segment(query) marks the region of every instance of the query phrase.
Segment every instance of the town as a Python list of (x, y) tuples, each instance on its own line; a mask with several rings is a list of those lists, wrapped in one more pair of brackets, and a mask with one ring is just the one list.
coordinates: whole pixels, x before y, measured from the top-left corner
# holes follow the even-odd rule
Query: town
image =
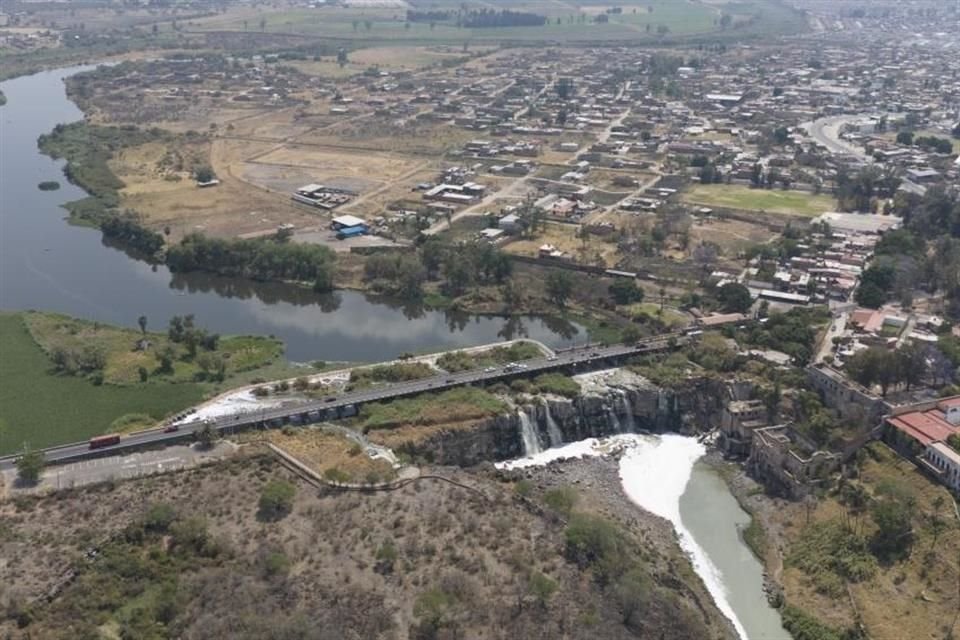
[[(0, 288), (0, 518), (0, 564), (15, 580), (0, 587), (0, 630), (12, 637), (502, 637), (637, 637), (802, 640), (953, 638), (960, 628), (960, 179), (960, 5), (935, 1), (663, 0), (623, 3), (426, 3), (395, 0), (38, 3), (2, 0), (0, 6), (3, 232)], [(230, 585), (247, 614), (229, 621)], [(39, 535), (40, 513), (57, 526), (49, 539)]]

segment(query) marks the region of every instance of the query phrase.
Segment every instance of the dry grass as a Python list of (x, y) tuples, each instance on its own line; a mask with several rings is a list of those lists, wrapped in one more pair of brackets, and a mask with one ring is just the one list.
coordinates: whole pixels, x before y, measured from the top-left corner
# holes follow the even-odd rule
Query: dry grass
[(577, 226), (553, 223), (546, 223), (533, 239), (516, 239), (503, 247), (506, 252), (518, 255), (531, 256), (537, 256), (539, 247), (545, 244), (550, 244), (566, 254), (574, 257), (577, 262), (592, 264), (601, 262), (608, 267), (615, 266), (617, 259), (617, 246), (615, 242), (606, 242), (602, 237), (590, 235), (584, 240), (576, 236)]
[[(76, 638), (89, 627), (118, 628), (129, 608), (144, 602), (144, 592), (87, 593), (84, 589), (98, 573), (120, 570), (120, 566), (73, 561), (140, 518), (153, 503), (169, 502), (180, 517), (202, 516), (213, 539), (230, 552), (188, 564), (174, 577), (178, 593), (186, 595), (176, 610), (177, 636), (259, 638), (287, 628), (306, 615), (311, 628), (350, 629), (356, 638), (407, 637), (416, 623), (415, 602), (431, 589), (447, 593), (453, 602), (443, 623), (460, 637), (572, 638), (631, 638), (611, 598), (604, 598), (598, 584), (562, 556), (564, 523), (527, 509), (513, 498), (511, 487), (454, 471), (443, 472), (461, 482), (480, 488), (485, 497), (445, 483), (426, 480), (393, 492), (319, 494), (265, 456), (246, 457), (187, 472), (80, 490), (25, 503), (21, 509), (9, 502), (0, 504), (3, 526), (0, 547), (6, 581), (0, 586), (0, 599), (19, 602), (45, 592), (69, 566), (80, 566), (81, 577), (51, 604), (36, 607), (28, 631), (35, 638)], [(257, 518), (257, 496), (266, 483), (279, 478), (295, 483), (297, 491), (291, 513), (277, 522)], [(530, 572), (547, 574), (558, 588), (544, 605), (536, 604), (528, 590)], [(268, 551), (286, 556), (288, 570), (265, 574), (263, 560)], [(91, 604), (103, 601), (112, 605), (96, 611), (97, 620), (71, 618), (71, 611), (91, 612)], [(13, 620), (0, 615), (0, 633), (22, 634)], [(169, 551), (156, 544), (150, 553), (164, 557)], [(668, 611), (666, 602), (655, 603), (660, 612)]]
[(395, 475), (392, 467), (387, 461), (380, 459), (371, 459), (361, 446), (341, 433), (327, 432), (317, 428), (307, 428), (283, 431), (277, 430), (268, 432), (267, 437), (272, 443), (284, 450), (321, 475), (331, 469), (337, 469), (354, 479), (361, 480), (373, 474), (382, 479), (390, 479)]

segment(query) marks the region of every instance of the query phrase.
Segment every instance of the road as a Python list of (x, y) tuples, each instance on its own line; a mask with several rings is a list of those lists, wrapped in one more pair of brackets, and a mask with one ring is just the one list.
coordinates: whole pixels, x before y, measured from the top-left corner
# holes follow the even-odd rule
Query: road
[[(122, 438), (119, 444), (97, 450), (97, 454), (108, 455), (131, 449), (153, 446), (161, 446), (189, 439), (208, 424), (222, 434), (266, 424), (279, 427), (291, 418), (303, 422), (313, 422), (328, 418), (334, 411), (353, 411), (361, 404), (444, 390), (461, 386), (515, 378), (572, 367), (595, 366), (610, 360), (662, 350), (669, 348), (671, 339), (683, 345), (688, 339), (679, 332), (659, 335), (632, 345), (589, 346), (557, 352), (551, 356), (524, 361), (521, 368), (510, 369), (503, 367), (441, 375), (343, 394), (300, 404), (225, 415), (213, 418), (206, 422), (198, 420), (183, 424), (175, 431), (166, 433), (162, 427), (130, 434)], [(89, 457), (91, 453), (88, 441), (44, 449), (47, 463), (61, 463)], [(17, 455), (0, 458), (0, 471), (14, 468)]]
[(831, 153), (856, 156), (868, 162), (872, 162), (872, 157), (868, 155), (861, 149), (842, 140), (839, 135), (842, 126), (848, 122), (859, 119), (864, 116), (856, 116), (846, 115), (819, 119), (802, 125), (814, 140), (828, 149)]
[(111, 480), (127, 479), (194, 467), (207, 461), (225, 458), (235, 452), (237, 446), (224, 440), (209, 449), (194, 446), (176, 445), (157, 450), (130, 452), (119, 452), (115, 455), (99, 458), (79, 460), (60, 465), (46, 467), (38, 484), (30, 487), (18, 487), (16, 483), (17, 474), (15, 469), (7, 469), (0, 472), (4, 485), (8, 491), (32, 493), (83, 486)]

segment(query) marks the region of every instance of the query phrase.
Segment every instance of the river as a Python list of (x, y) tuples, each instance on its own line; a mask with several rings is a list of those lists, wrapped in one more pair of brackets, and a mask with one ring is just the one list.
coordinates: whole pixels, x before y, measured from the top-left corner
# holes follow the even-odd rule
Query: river
[[(8, 102), (0, 110), (0, 310), (48, 310), (119, 325), (134, 326), (139, 315), (146, 315), (151, 329), (163, 328), (172, 315), (194, 314), (199, 325), (222, 334), (274, 335), (284, 341), (289, 359), (300, 361), (322, 360), (381, 361), (403, 353), (481, 344), (519, 337), (530, 337), (556, 347), (587, 340), (583, 329), (568, 322), (530, 317), (505, 318), (438, 311), (371, 298), (359, 292), (341, 291), (322, 296), (290, 285), (251, 282), (202, 274), (171, 275), (165, 267), (146, 264), (103, 242), (99, 231), (66, 224), (63, 203), (86, 196), (81, 189), (68, 183), (62, 174), (63, 161), (55, 161), (37, 151), (37, 138), (59, 124), (82, 119), (82, 112), (66, 97), (63, 79), (91, 67), (78, 66), (39, 73), (0, 83)], [(38, 182), (57, 179), (62, 185), (59, 191), (39, 191)]]
[(626, 445), (627, 449), (620, 461), (619, 471), (624, 492), (631, 501), (642, 508), (671, 522), (678, 535), (680, 547), (688, 554), (694, 567), (722, 613), (729, 619), (743, 640), (791, 640), (791, 635), (782, 628), (779, 613), (767, 604), (763, 586), (763, 566), (743, 540), (741, 532), (751, 518), (739, 505), (716, 470), (701, 461), (707, 449), (694, 438), (674, 434), (652, 435), (627, 434), (601, 440), (592, 439), (571, 443), (501, 465), (514, 468), (544, 464), (557, 459), (602, 453), (618, 445)]

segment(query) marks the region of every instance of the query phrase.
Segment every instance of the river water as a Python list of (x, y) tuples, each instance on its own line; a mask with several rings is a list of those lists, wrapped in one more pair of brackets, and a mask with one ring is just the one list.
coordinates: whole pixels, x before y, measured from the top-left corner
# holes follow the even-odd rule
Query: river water
[[(222, 334), (274, 335), (285, 342), (289, 359), (300, 361), (323, 360), (379, 361), (404, 353), (493, 342), (527, 336), (557, 347), (587, 340), (584, 330), (570, 323), (527, 317), (506, 318), (437, 311), (370, 298), (361, 293), (345, 291), (321, 295), (283, 284), (257, 283), (202, 274), (171, 275), (166, 268), (148, 265), (103, 242), (99, 231), (67, 225), (61, 204), (87, 195), (62, 177), (62, 163), (38, 153), (37, 138), (57, 125), (82, 119), (82, 113), (65, 95), (63, 78), (89, 68), (80, 66), (45, 72), (0, 83), (8, 101), (0, 110), (0, 310), (49, 310), (125, 326), (135, 326), (138, 316), (147, 315), (150, 328), (163, 328), (171, 315), (194, 314), (199, 325)], [(46, 180), (58, 180), (62, 185), (59, 191), (39, 191), (37, 184)]]
[(739, 505), (718, 473), (700, 461), (707, 449), (694, 438), (674, 434), (652, 435), (624, 434), (605, 439), (590, 439), (549, 449), (529, 457), (503, 464), (513, 468), (544, 464), (557, 459), (599, 454), (625, 444), (627, 450), (621, 459), (619, 471), (624, 492), (631, 501), (646, 510), (671, 522), (677, 532), (680, 546), (687, 554), (721, 612), (729, 619), (743, 640), (790, 640), (790, 635), (782, 628), (779, 614), (767, 604), (763, 586), (763, 567), (743, 540), (740, 532), (749, 523), (750, 517)]

